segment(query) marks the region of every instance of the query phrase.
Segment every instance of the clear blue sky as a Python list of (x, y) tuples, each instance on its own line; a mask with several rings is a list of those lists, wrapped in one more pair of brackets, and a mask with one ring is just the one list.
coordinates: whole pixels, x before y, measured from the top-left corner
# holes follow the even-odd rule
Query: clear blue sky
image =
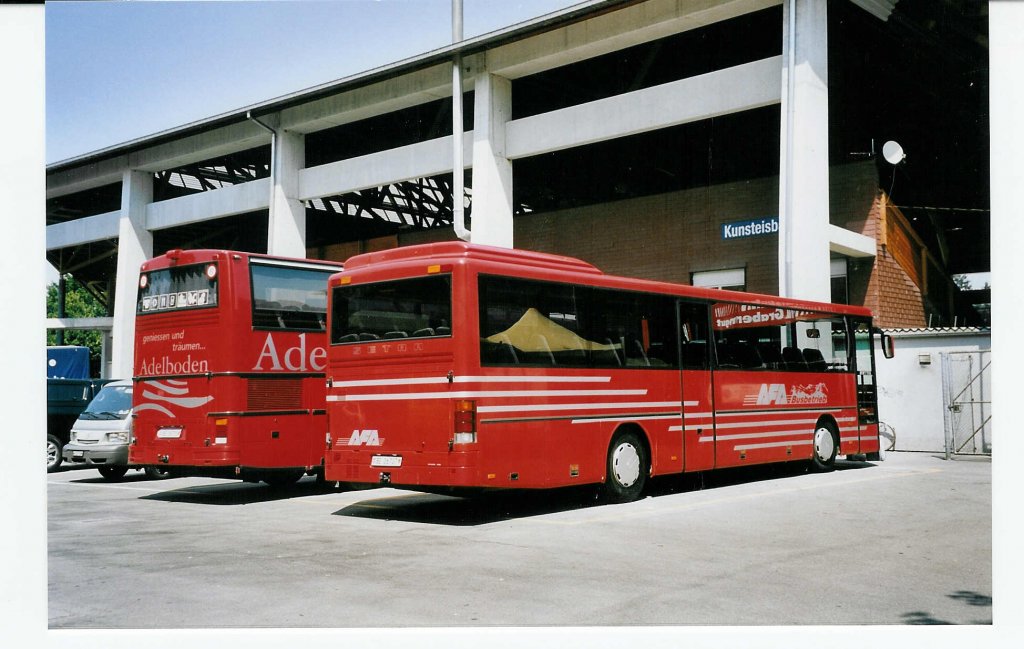
[[(451, 39), (451, 0), (351, 0), (193, 1), (151, 1), (119, 2), (47, 2), (46, 7), (46, 163), (53, 163), (377, 67), (445, 46)], [(463, 0), (464, 36), (468, 38), (570, 6), (580, 0)]]

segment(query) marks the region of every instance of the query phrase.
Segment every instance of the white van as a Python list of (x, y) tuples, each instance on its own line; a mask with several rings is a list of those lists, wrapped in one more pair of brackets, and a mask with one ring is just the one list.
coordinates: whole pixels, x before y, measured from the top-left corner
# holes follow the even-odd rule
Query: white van
[[(129, 380), (118, 380), (106, 384), (91, 401), (72, 426), (69, 443), (63, 449), (63, 460), (70, 465), (84, 465), (96, 467), (104, 478), (114, 480), (124, 477), (129, 468), (128, 455), (132, 432), (132, 397), (133, 383)], [(166, 472), (156, 469), (147, 469), (147, 474), (155, 478), (166, 477)]]

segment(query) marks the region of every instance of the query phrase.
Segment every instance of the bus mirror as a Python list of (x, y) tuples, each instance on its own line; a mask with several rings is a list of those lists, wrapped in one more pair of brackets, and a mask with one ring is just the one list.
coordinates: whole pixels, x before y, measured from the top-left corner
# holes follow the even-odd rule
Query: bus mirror
[(895, 354), (895, 346), (893, 337), (880, 329), (874, 330), (879, 334), (880, 338), (883, 356), (887, 359), (893, 358)]

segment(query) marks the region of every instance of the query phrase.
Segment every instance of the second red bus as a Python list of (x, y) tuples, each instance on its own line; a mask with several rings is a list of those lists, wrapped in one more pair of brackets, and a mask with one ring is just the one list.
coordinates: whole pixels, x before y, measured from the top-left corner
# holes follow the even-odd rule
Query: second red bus
[(877, 456), (880, 449), (877, 423), (874, 349), (879, 335), (867, 309), (610, 276), (584, 262), (570, 258), (451, 242), (411, 247), (355, 256), (330, 280), (326, 480), (447, 491), (487, 488), (547, 488), (601, 482), (610, 501), (635, 500), (651, 476), (775, 462), (804, 461), (819, 469), (830, 468), (839, 454)]

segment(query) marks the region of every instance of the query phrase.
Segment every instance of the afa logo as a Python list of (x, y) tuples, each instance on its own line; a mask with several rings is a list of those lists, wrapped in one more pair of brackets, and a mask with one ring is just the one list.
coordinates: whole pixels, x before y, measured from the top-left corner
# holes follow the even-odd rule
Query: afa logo
[(822, 382), (817, 384), (799, 385), (793, 385), (789, 390), (785, 384), (761, 384), (758, 394), (749, 394), (744, 397), (744, 405), (781, 405), (794, 404), (798, 405), (817, 404), (826, 404), (828, 400), (828, 386)]
[(354, 429), (346, 444), (349, 446), (381, 446), (383, 441), (379, 436), (377, 429)]

